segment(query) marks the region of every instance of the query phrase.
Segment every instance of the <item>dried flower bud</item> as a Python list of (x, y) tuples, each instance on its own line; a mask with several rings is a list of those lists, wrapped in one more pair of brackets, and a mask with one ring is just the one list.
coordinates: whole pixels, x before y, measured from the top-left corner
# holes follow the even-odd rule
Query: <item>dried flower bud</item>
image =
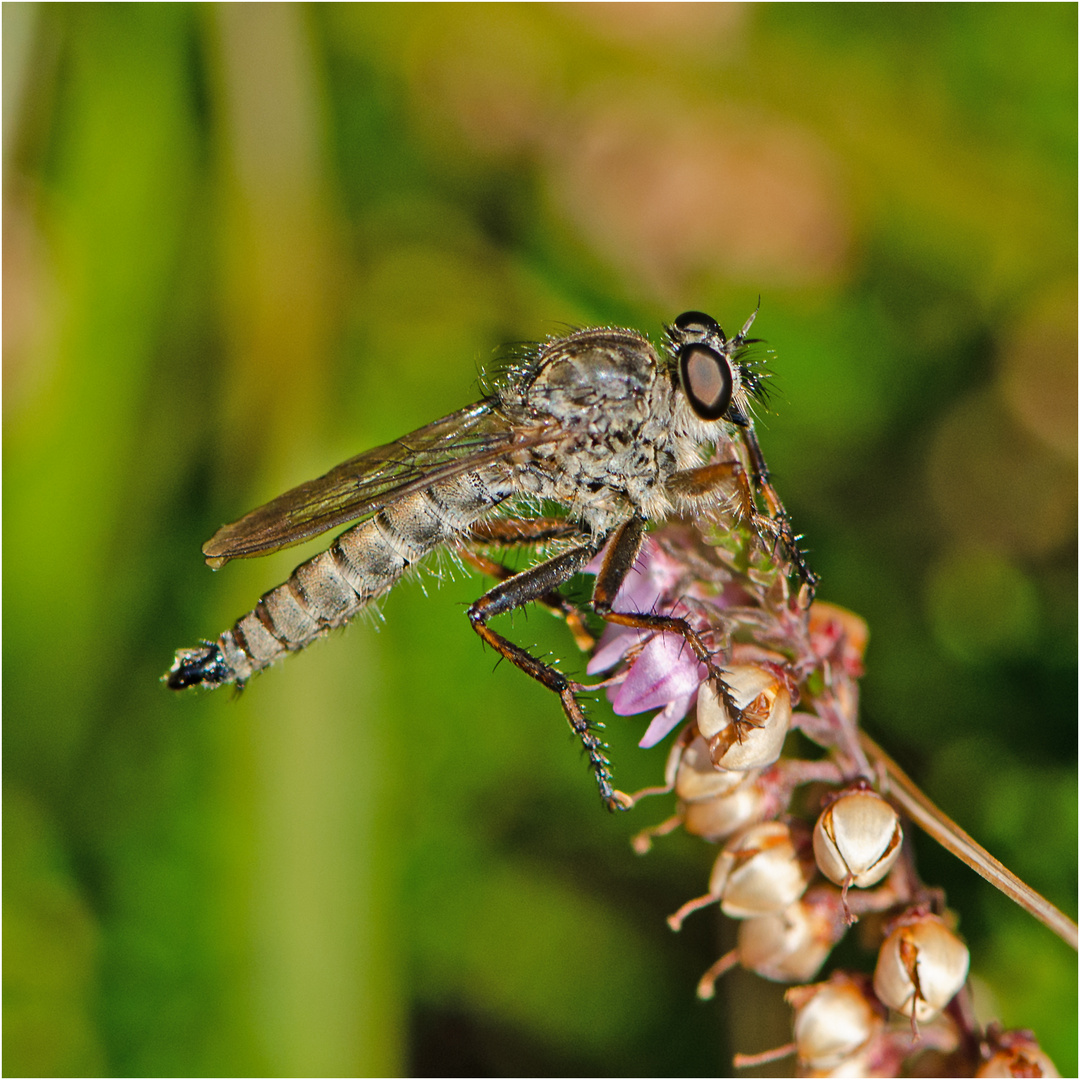
[(825, 983), (791, 988), (784, 997), (795, 1010), (794, 1037), (800, 1063), (814, 1070), (832, 1070), (841, 1066), (869, 1044), (871, 1039), (884, 1028), (885, 1014), (864, 979), (837, 972)]
[(679, 760), (674, 780), (674, 789), (677, 796), (686, 803), (710, 799), (728, 794), (737, 788), (747, 778), (748, 772), (731, 770), (714, 765), (705, 740), (699, 736), (684, 749)]
[(981, 1078), (1054, 1077), (1060, 1076), (1053, 1062), (1041, 1048), (1030, 1031), (1022, 1030), (1002, 1031), (992, 1025), (987, 1034), (987, 1058), (980, 1066), (974, 1075)]
[(814, 871), (809, 839), (782, 822), (769, 821), (749, 828), (730, 841), (715, 862), (710, 878), (708, 893), (685, 903), (667, 920), (672, 929), (678, 931), (688, 914), (719, 901), (723, 912), (733, 918), (750, 918), (783, 910), (803, 894)]
[(865, 1048), (844, 1059), (836, 1065), (828, 1069), (808, 1068), (800, 1069), (798, 1075), (803, 1077), (820, 1078), (852, 1078), (852, 1080), (863, 1080), (867, 1077), (876, 1076), (895, 1076), (900, 1074), (896, 1072), (888, 1072), (874, 1071), (871, 1061), (870, 1048)]
[(777, 982), (806, 982), (816, 975), (845, 929), (839, 897), (832, 889), (827, 897), (820, 889), (778, 913), (744, 920), (739, 925), (736, 948), (741, 965), (767, 979)]
[(1052, 1061), (1040, 1048), (1030, 1052), (1002, 1050), (998, 1051), (976, 1071), (975, 1076), (980, 1078), (1059, 1077), (1060, 1075)]
[(965, 983), (969, 962), (969, 950), (939, 917), (928, 914), (916, 914), (894, 928), (885, 939), (878, 956), (873, 983), (876, 994), (883, 1003), (903, 1014), (921, 1022), (929, 1020), (944, 1008)]
[(769, 803), (768, 796), (757, 774), (754, 770), (745, 776), (741, 784), (726, 794), (709, 799), (683, 804), (680, 809), (684, 832), (712, 841), (722, 840), (747, 827), (764, 820)]
[(728, 843), (715, 863), (710, 879), (709, 894), (721, 898), (721, 909), (731, 918), (748, 918), (782, 911), (801, 897), (805, 891), (813, 872), (812, 862), (807, 858), (806, 847), (787, 824), (771, 821), (751, 827)]
[(843, 886), (868, 887), (880, 881), (892, 867), (900, 852), (903, 835), (896, 810), (883, 798), (866, 787), (841, 793), (819, 816), (813, 832), (813, 848), (817, 864), (823, 874), (836, 884)]
[(809, 612), (809, 629), (811, 646), (816, 656), (839, 664), (852, 679), (862, 676), (862, 662), (868, 641), (869, 631), (865, 620), (844, 608), (822, 601), (815, 601)]
[(736, 665), (723, 670), (723, 676), (737, 707), (743, 712), (738, 722), (733, 724), (729, 712), (710, 681), (702, 682), (698, 692), (697, 720), (700, 733), (707, 740), (711, 756), (715, 764), (725, 769), (744, 770), (766, 766), (778, 760), (791, 720), (791, 699), (787, 688), (772, 670), (756, 665)]
[(663, 787), (643, 789), (630, 797), (635, 802), (644, 796), (674, 790), (679, 797), (678, 809), (675, 816), (638, 834), (631, 843), (640, 854), (648, 851), (654, 838), (668, 833), (681, 826), (691, 835), (700, 836), (710, 841), (718, 841), (775, 813), (772, 808), (776, 803), (759, 779), (759, 771), (735, 772), (713, 766), (705, 741), (696, 735), (696, 726), (690, 725), (680, 735), (669, 754)]

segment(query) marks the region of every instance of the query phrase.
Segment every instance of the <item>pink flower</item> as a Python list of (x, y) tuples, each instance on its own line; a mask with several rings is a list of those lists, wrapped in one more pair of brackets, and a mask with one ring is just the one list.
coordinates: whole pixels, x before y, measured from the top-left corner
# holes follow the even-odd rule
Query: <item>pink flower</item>
[(673, 700), (660, 712), (654, 716), (638, 745), (640, 748), (647, 749), (657, 744), (682, 722), (690, 708), (695, 695), (691, 694)]
[[(639, 744), (643, 749), (656, 745), (682, 721), (693, 702), (706, 670), (680, 635), (672, 633), (654, 633), (640, 628), (608, 624), (587, 666), (587, 673), (594, 674), (611, 669), (633, 648), (645, 640), (645, 644), (617, 685), (607, 690), (616, 715), (633, 715), (662, 705)], [(652, 539), (647, 537), (636, 561), (620, 588), (613, 604), (614, 610), (623, 613), (686, 613), (675, 597), (686, 572), (685, 567), (662, 550)], [(598, 573), (603, 564), (604, 552), (600, 552), (585, 568), (585, 572)]]
[(623, 681), (608, 692), (615, 714), (629, 716), (663, 705), (663, 710), (654, 718), (639, 745), (645, 748), (653, 746), (668, 734), (685, 716), (706, 673), (706, 669), (680, 635), (672, 633), (657, 633), (650, 639), (630, 667)]
[[(647, 613), (672, 608), (671, 596), (686, 569), (668, 556), (647, 536), (638, 557), (619, 590), (613, 604), (614, 611), (625, 613)], [(610, 669), (624, 657), (631, 647), (642, 640), (642, 630), (608, 623), (585, 670), (591, 675)], [(583, 570), (587, 573), (596, 573), (601, 569), (606, 547)]]

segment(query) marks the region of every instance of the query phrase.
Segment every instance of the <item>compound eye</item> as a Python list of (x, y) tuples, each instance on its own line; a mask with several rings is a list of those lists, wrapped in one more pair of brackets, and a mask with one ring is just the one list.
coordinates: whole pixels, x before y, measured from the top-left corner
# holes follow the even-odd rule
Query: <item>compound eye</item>
[(674, 322), (674, 326), (683, 336), (700, 339), (714, 335), (718, 335), (723, 341), (723, 335), (719, 325), (711, 316), (698, 311), (688, 311), (678, 316)]
[(730, 364), (723, 355), (702, 344), (690, 344), (682, 347), (679, 352), (679, 367), (682, 386), (695, 413), (704, 420), (719, 420), (726, 412), (731, 401), (733, 380)]

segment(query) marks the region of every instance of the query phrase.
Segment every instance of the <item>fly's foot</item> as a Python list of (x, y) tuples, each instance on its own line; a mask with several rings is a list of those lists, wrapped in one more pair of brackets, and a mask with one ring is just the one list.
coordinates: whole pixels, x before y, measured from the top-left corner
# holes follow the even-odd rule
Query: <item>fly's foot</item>
[(569, 723), (582, 742), (592, 768), (602, 800), (609, 811), (629, 810), (633, 804), (626, 794), (614, 788), (610, 764), (605, 752), (607, 748), (587, 719), (576, 694), (590, 688), (577, 683), (568, 682), (558, 692)]
[(770, 765), (778, 759), (791, 724), (792, 710), (791, 685), (785, 673), (775, 664), (734, 664), (724, 670), (720, 684), (710, 677), (698, 689), (697, 732), (705, 740), (713, 764), (719, 768), (739, 772)]
[(774, 518), (761, 519), (757, 532), (764, 552), (772, 559), (782, 558), (785, 563), (785, 574), (795, 574), (800, 584), (800, 607), (805, 610), (813, 601), (819, 579), (807, 564), (805, 552), (798, 546), (802, 537), (794, 533), (786, 513), (782, 513)]
[(723, 671), (710, 657), (705, 662), (709, 672), (707, 679), (714, 696), (720, 703), (730, 725), (732, 741), (741, 743), (751, 727), (757, 726), (753, 718), (737, 702), (730, 684), (725, 680)]

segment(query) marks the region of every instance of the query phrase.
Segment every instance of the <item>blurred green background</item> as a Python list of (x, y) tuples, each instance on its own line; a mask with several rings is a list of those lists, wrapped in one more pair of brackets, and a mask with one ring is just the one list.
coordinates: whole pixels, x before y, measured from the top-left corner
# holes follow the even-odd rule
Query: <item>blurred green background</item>
[[(463, 614), (482, 581), (417, 579), (395, 590), (383, 610), (255, 681), (243, 695), (171, 695), (157, 682), (176, 648), (218, 634), (314, 547), (209, 573), (198, 549), (219, 524), (348, 457), (476, 399), (476, 372), (499, 344), (608, 321), (652, 332), (686, 308), (702, 308), (736, 329), (762, 296), (757, 330), (776, 352), (774, 408), (760, 430), (764, 449), (829, 599), (859, 611), (871, 624), (864, 723), (939, 803), (1008, 865), (1072, 915), (1076, 910), (1077, 8), (1073, 5), (42, 6), (3, 5), (4, 291), (4, 1069), (6, 1074), (724, 1075), (733, 1050), (757, 1051), (789, 1038), (779, 988), (731, 975), (712, 1005), (693, 1000), (695, 980), (721, 949), (717, 918), (702, 914), (673, 938), (662, 918), (704, 887), (714, 850), (678, 835), (638, 859), (626, 839), (667, 812), (659, 802), (615, 819), (604, 813), (555, 700), (480, 647)], [(1076, 1071), (1076, 955), (965, 868), (916, 835), (923, 876), (945, 887), (970, 945), (983, 1017), (1034, 1029), (1065, 1076)], [(608, 726), (620, 787), (657, 782), (667, 750), (637, 751), (638, 718)], [(564, 627), (536, 611), (515, 619), (513, 635), (582, 667)]]

